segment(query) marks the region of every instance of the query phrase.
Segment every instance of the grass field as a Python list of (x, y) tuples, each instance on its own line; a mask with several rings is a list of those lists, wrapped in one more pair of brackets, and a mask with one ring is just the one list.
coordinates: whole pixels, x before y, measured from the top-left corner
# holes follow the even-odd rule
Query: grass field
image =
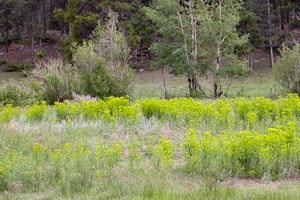
[(104, 101), (73, 103), (65, 102), (51, 106), (41, 103), (24, 108), (6, 106), (0, 110), (0, 199), (300, 199), (300, 182), (298, 178), (300, 166), (300, 132), (299, 128), (300, 110), (300, 102), (297, 96), (292, 95), (275, 101), (263, 98), (247, 99), (247, 98), (199, 101), (191, 99), (175, 99), (171, 100), (141, 99), (132, 103), (126, 98), (110, 98)]
[[(228, 95), (229, 98), (244, 97), (256, 97), (261, 96), (265, 97), (274, 98), (278, 97), (282, 92), (280, 86), (275, 82), (271, 71), (267, 69), (263, 70), (259, 70), (255, 71), (247, 77), (237, 79), (233, 80), (232, 85), (229, 90)], [(130, 95), (135, 99), (146, 98), (151, 97), (160, 98), (164, 98), (164, 92), (163, 81), (161, 71), (147, 71), (142, 73), (137, 74), (135, 80), (131, 86)], [(166, 73), (165, 76), (166, 84), (167, 88), (170, 98), (175, 97), (185, 97), (189, 95), (187, 80), (186, 76), (180, 76), (176, 77)], [(0, 73), (0, 84), (4, 82), (11, 81), (21, 81), (25, 80), (24, 75), (19, 72), (14, 73)], [(209, 80), (205, 78), (201, 78), (200, 81), (201, 84), (209, 96), (213, 96), (212, 87), (213, 83)], [(223, 86), (226, 88), (226, 85)]]
[[(277, 97), (282, 94), (281, 87), (276, 83), (270, 70), (265, 69), (255, 71), (247, 77), (237, 79), (233, 80), (232, 85), (229, 90), (228, 95), (229, 98), (233, 98), (241, 96), (246, 97), (256, 97), (260, 96), (272, 98)], [(151, 97), (164, 98), (164, 92), (163, 81), (162, 76), (160, 71), (151, 71), (149, 72), (145, 72), (137, 75), (135, 82), (133, 83), (131, 96), (137, 99)], [(171, 75), (167, 74), (165, 77), (167, 89), (170, 97), (184, 97), (189, 95), (187, 80), (186, 76), (181, 76), (175, 77)], [(212, 81), (204, 77), (200, 79), (200, 83), (206, 92), (209, 96), (213, 96), (212, 88), (213, 84)], [(222, 87), (226, 88), (227, 84)]]

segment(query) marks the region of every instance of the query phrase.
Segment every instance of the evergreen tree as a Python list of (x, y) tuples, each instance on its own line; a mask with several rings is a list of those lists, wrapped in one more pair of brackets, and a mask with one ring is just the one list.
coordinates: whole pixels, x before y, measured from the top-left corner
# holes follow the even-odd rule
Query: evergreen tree
[(271, 0), (254, 0), (255, 2), (255, 10), (258, 17), (259, 17), (258, 24), (260, 32), (261, 42), (262, 43), (261, 47), (263, 48), (267, 47), (267, 48), (269, 52), (270, 59), (269, 60), (270, 67), (271, 69), (274, 63), (274, 47), (279, 45), (277, 44), (278, 40), (279, 24), (278, 18), (276, 16), (276, 12), (274, 8), (274, 4), (271, 3)]
[(21, 1), (15, 0), (4, 0), (0, 1), (0, 21), (1, 33), (3, 36), (5, 45), (6, 53), (8, 53), (9, 40), (11, 39), (11, 35), (13, 37), (11, 34), (11, 30), (17, 27), (18, 25), (17, 21), (18, 22), (22, 16), (19, 11), (20, 7), (23, 5), (24, 1), (20, 0)]

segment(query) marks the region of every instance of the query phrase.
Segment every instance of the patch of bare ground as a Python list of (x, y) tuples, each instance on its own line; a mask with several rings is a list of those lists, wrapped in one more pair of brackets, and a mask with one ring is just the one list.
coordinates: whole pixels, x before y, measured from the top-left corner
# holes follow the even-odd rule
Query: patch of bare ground
[(270, 69), (270, 63), (269, 65), (270, 61), (269, 54), (263, 50), (261, 49), (255, 49), (252, 54), (253, 64), (253, 70), (268, 69)]

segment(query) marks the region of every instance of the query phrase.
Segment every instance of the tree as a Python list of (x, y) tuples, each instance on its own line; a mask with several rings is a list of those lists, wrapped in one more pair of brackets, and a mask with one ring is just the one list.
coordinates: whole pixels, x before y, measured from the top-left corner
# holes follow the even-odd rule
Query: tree
[(0, 25), (2, 32), (1, 34), (4, 36), (5, 47), (6, 55), (8, 52), (9, 40), (10, 36), (10, 32), (15, 26), (16, 28), (16, 18), (19, 17), (18, 13), (18, 9), (17, 9), (19, 4), (23, 3), (23, 1), (11, 0), (3, 0), (1, 1), (0, 2)]
[(240, 20), (239, 15), (240, 7), (240, 2), (233, 0), (225, 1), (221, 0), (215, 1), (198, 1), (190, 0), (182, 1), (181, 5), (176, 0), (155, 0), (150, 8), (145, 8), (147, 15), (158, 28), (159, 36), (158, 41), (153, 45), (152, 49), (156, 52), (158, 60), (156, 64), (162, 67), (167, 66), (171, 67), (172, 73), (176, 75), (181, 74), (186, 74), (188, 78), (189, 88), (191, 94), (199, 90), (206, 96), (198, 80), (198, 76), (204, 74), (211, 74), (213, 79), (214, 95), (215, 99), (222, 94), (220, 81), (220, 77), (228, 72), (233, 72), (237, 75), (242, 74), (236, 70), (224, 70), (224, 68), (233, 67), (238, 67), (235, 69), (244, 69), (242, 62), (234, 55), (236, 47), (243, 44), (247, 39), (240, 37), (236, 28)]
[(54, 9), (54, 14), (56, 19), (65, 24), (67, 24), (68, 28), (68, 39), (65, 44), (64, 50), (65, 58), (70, 60), (72, 56), (71, 47), (72, 43), (75, 42), (80, 43), (90, 35), (92, 30), (96, 27), (99, 16), (96, 12), (95, 4), (93, 1), (79, 0), (67, 0), (66, 4), (65, 9), (61, 8)]
[(200, 41), (198, 37), (199, 35), (199, 27), (196, 25), (200, 23), (200, 19), (195, 17), (195, 12), (201, 12), (203, 5), (199, 6), (196, 8), (193, 1), (189, 1), (183, 7), (176, 0), (155, 0), (150, 7), (144, 7), (147, 17), (156, 25), (159, 36), (156, 42), (152, 45), (151, 49), (156, 53), (157, 59), (156, 65), (160, 67), (171, 67), (171, 72), (175, 75), (186, 73), (188, 79), (190, 94), (202, 88), (198, 82), (197, 76), (203, 72), (203, 67), (204, 67), (200, 61), (199, 52)]
[(56, 19), (62, 22), (64, 29), (68, 30), (69, 40), (66, 45), (65, 52), (70, 59), (70, 43), (75, 42), (81, 43), (83, 39), (87, 39), (91, 34), (93, 30), (96, 26), (96, 22), (99, 20), (103, 23), (110, 9), (111, 10), (118, 13), (119, 26), (123, 28), (122, 32), (123, 31), (125, 35), (129, 45), (133, 48), (139, 49), (145, 46), (149, 46), (151, 41), (152, 25), (146, 20), (140, 20), (145, 18), (141, 10), (141, 5), (147, 5), (150, 1), (141, 1), (137, 0), (133, 2), (128, 0), (123, 0), (111, 1), (107, 0), (97, 1), (75, 0), (67, 0), (65, 4), (59, 8), (55, 9), (54, 12)]
[(258, 22), (259, 18), (255, 12), (255, 8), (254, 1), (252, 0), (244, 0), (242, 7), (241, 13), (243, 13), (244, 14), (240, 15), (241, 19), (238, 28), (239, 32), (243, 35), (248, 35), (250, 44), (257, 48), (261, 47), (260, 46), (261, 40), (260, 41), (259, 29), (257, 25), (257, 20)]
[[(74, 41), (78, 41), (79, 39), (83, 39), (89, 36), (90, 32), (89, 30), (92, 30), (95, 28), (97, 20), (99, 19), (99, 15), (97, 14), (96, 13), (95, 3), (93, 2), (88, 1), (84, 0), (67, 0), (65, 9), (59, 8), (55, 9), (54, 12), (55, 17), (62, 22), (68, 24), (68, 34), (71, 40)], [(87, 32), (86, 29), (88, 29), (88, 30)]]
[(137, 0), (133, 1), (129, 0), (119, 0), (115, 1), (107, 0), (101, 0), (98, 5), (99, 9), (102, 14), (101, 17), (105, 17), (108, 11), (111, 10), (118, 13), (118, 18), (120, 26), (124, 28), (125, 35), (129, 45), (134, 48), (141, 48), (144, 46), (149, 46), (151, 41), (151, 37), (149, 35), (153, 32), (151, 23), (146, 20), (143, 12), (141, 8), (142, 6), (149, 5), (150, 1), (148, 0)]
[(84, 94), (100, 97), (102, 98), (106, 96), (121, 96), (127, 94), (129, 85), (133, 78), (133, 72), (129, 66), (130, 50), (127, 45), (125, 38), (122, 33), (118, 30), (117, 25), (118, 22), (116, 13), (110, 12), (108, 14), (108, 20), (104, 25), (98, 24), (93, 33), (92, 39), (83, 43), (83, 45), (75, 47), (74, 52), (73, 61), (80, 69), (82, 73)]
[(26, 9), (25, 10), (27, 14), (26, 16), (27, 18), (26, 22), (27, 22), (28, 31), (31, 39), (32, 51), (34, 54), (35, 40), (35, 36), (39, 36), (40, 46), (42, 42), (43, 33), (42, 24), (42, 4), (47, 3), (40, 0), (28, 0), (24, 5)]
[(297, 93), (300, 97), (300, 45), (298, 44), (292, 48), (286, 47), (288, 46), (283, 46), (282, 50), (280, 52), (280, 56), (274, 66), (274, 70), (275, 78), (283, 88), (285, 88), (287, 92), (293, 93)]
[[(239, 60), (235, 54), (236, 48), (242, 45), (247, 42), (246, 36), (240, 37), (238, 32), (237, 27), (240, 21), (240, 16), (241, 5), (240, 1), (232, 0), (217, 0), (208, 7), (207, 15), (204, 19), (202, 31), (202, 37), (205, 38), (205, 43), (209, 48), (207, 49), (209, 57), (213, 59), (214, 67), (211, 67), (210, 70), (213, 75), (213, 85), (214, 97), (216, 98), (223, 94), (225, 91), (222, 90), (222, 85), (219, 77), (226, 76), (232, 76), (230, 77), (241, 75), (245, 73), (245, 66), (242, 60)], [(235, 68), (239, 70), (226, 70), (229, 68)], [(224, 72), (231, 72), (227, 73)]]
[(274, 63), (274, 47), (279, 45), (275, 43), (278, 43), (279, 34), (279, 28), (280, 28), (276, 10), (275, 9), (274, 4), (271, 3), (271, 0), (254, 0), (255, 4), (255, 10), (258, 17), (259, 17), (258, 24), (259, 27), (261, 40), (263, 45), (261, 46), (262, 48), (267, 47), (269, 52), (269, 62), (270, 68), (272, 68)]
[(44, 97), (47, 102), (52, 104), (57, 101), (62, 102), (66, 100), (72, 99), (72, 94), (79, 91), (80, 81), (76, 68), (69, 64), (65, 64), (62, 60), (52, 60), (42, 65), (38, 65), (31, 73), (32, 78), (38, 81), (37, 89), (43, 91), (42, 93)]

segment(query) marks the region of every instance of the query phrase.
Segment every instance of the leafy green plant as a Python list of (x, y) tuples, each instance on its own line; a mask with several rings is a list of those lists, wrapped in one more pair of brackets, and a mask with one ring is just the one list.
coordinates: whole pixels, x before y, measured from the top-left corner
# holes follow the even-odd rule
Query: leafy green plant
[(188, 171), (190, 171), (194, 170), (194, 166), (198, 164), (197, 163), (199, 160), (200, 147), (200, 143), (198, 139), (196, 131), (192, 129), (189, 129), (186, 136), (185, 141), (183, 144), (184, 152), (187, 163), (186, 166)]
[[(30, 192), (55, 190), (55, 194), (68, 198), (81, 195), (90, 197), (95, 195), (99, 197), (99, 191), (103, 191), (101, 198), (110, 198), (123, 197), (130, 190), (134, 194), (157, 195), (161, 192), (178, 190), (186, 192), (191, 183), (197, 184), (199, 179), (214, 182), (226, 181), (227, 177), (261, 179), (267, 181), (299, 176), (300, 158), (300, 140), (299, 133), (300, 101), (297, 94), (292, 94), (275, 100), (260, 98), (245, 98), (198, 101), (194, 99), (186, 98), (168, 100), (144, 99), (132, 103), (128, 97), (111, 97), (100, 100), (73, 102), (69, 101), (61, 102), (56, 102), (54, 106), (49, 106), (44, 102), (37, 101), (34, 105), (21, 108), (10, 105), (0, 108), (0, 190), (17, 194)], [(167, 189), (160, 190), (153, 188), (152, 184), (167, 187)], [(199, 187), (203, 188), (202, 181)]]
[(281, 56), (278, 59), (274, 66), (274, 71), (275, 79), (280, 83), (278, 84), (282, 85), (285, 90), (290, 93), (296, 93), (300, 96), (300, 76), (299, 78), (300, 70), (300, 45), (296, 45), (292, 48), (285, 46), (284, 45), (280, 52)]
[(92, 40), (83, 42), (83, 44), (79, 46), (75, 46), (73, 50), (73, 61), (80, 70), (83, 76), (81, 76), (83, 93), (87, 95), (90, 95), (102, 98), (109, 96), (122, 96), (128, 94), (128, 88), (130, 83), (133, 79), (133, 72), (129, 65), (129, 49), (122, 33), (117, 29), (117, 17), (116, 13), (111, 12), (107, 15), (109, 19), (105, 25), (98, 24), (98, 25), (94, 31)]
[(44, 50), (40, 50), (36, 53), (36, 57), (39, 59), (40, 59), (44, 58), (46, 54)]
[(140, 166), (140, 165), (142, 162), (142, 157), (143, 159), (142, 155), (141, 146), (137, 140), (136, 139), (134, 140), (129, 144), (127, 146), (129, 153), (128, 157), (130, 165), (130, 167), (134, 169), (136, 167)]
[(153, 161), (154, 167), (156, 170), (163, 169), (171, 169), (174, 161), (173, 155), (174, 157), (174, 146), (172, 141), (167, 139), (168, 138), (164, 137), (159, 140), (159, 144), (158, 144), (153, 147), (152, 148), (152, 152), (151, 158)]
[(36, 93), (28, 87), (25, 86), (21, 84), (18, 84), (13, 82), (9, 82), (0, 86), (0, 106), (4, 106), (8, 104), (11, 104), (15, 106), (21, 106), (33, 104), (35, 101), (39, 100), (39, 99)]
[(0, 59), (0, 65), (4, 65), (7, 64), (7, 60), (3, 59)]
[(65, 101), (61, 103), (57, 102), (54, 103), (54, 111), (55, 109), (57, 119), (61, 121), (62, 120), (72, 120), (79, 116), (80, 112), (80, 104), (77, 102), (69, 103), (71, 102)]
[(123, 153), (122, 147), (122, 143), (120, 141), (119, 143), (115, 143), (110, 146), (104, 146), (101, 144), (100, 143), (97, 147), (96, 156), (97, 161), (99, 165), (105, 168), (111, 168), (119, 162)]
[(45, 114), (47, 110), (47, 106), (45, 101), (40, 101), (42, 102), (35, 103), (34, 105), (30, 106), (27, 107), (26, 110), (25, 114), (28, 120), (42, 120), (44, 115)]
[(265, 174), (269, 174), (274, 180), (291, 174), (286, 174), (286, 171), (297, 173), (296, 171), (298, 160), (297, 156), (298, 152), (299, 137), (295, 134), (295, 123), (290, 123), (286, 126), (281, 126), (269, 129), (267, 135), (258, 133), (254, 131), (244, 131), (235, 133), (227, 132), (214, 136), (208, 133), (207, 133), (198, 140), (195, 131), (191, 130), (187, 133), (186, 140), (183, 144), (187, 161), (187, 169), (190, 171), (194, 171), (199, 172), (205, 175), (213, 176), (218, 179), (227, 176), (258, 177), (262, 178)]
[(76, 70), (70, 65), (65, 65), (62, 60), (53, 60), (47, 63), (42, 66), (38, 66), (32, 73), (32, 77), (36, 79), (36, 80), (40, 82), (44, 90), (46, 102), (53, 104), (56, 101), (63, 101), (67, 99), (72, 99), (72, 93), (77, 91), (80, 84), (78, 76)]

